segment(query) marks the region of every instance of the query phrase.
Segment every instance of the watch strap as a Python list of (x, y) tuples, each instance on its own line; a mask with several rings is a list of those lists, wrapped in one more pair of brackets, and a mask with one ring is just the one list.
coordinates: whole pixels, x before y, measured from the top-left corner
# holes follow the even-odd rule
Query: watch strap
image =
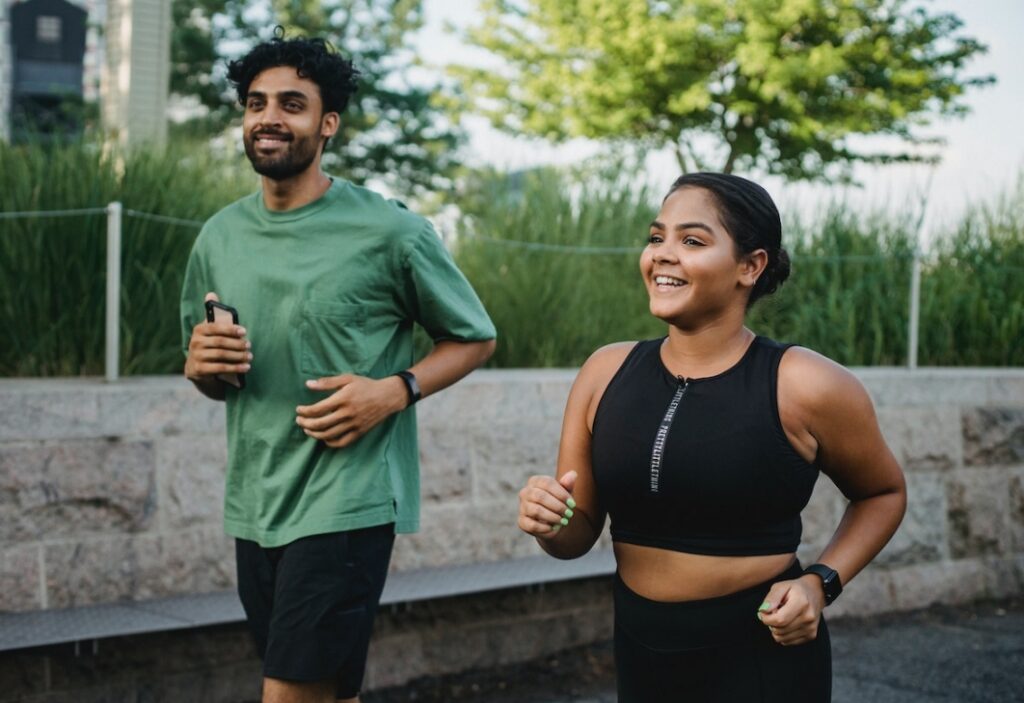
[(422, 394), (416, 378), (414, 374), (408, 370), (404, 370), (396, 373), (405, 383), (409, 396), (409, 406), (413, 405), (422, 398)]
[(838, 572), (825, 564), (819, 563), (811, 565), (804, 569), (803, 574), (815, 574), (822, 580), (824, 597), (826, 606), (830, 604), (841, 594), (843, 587)]

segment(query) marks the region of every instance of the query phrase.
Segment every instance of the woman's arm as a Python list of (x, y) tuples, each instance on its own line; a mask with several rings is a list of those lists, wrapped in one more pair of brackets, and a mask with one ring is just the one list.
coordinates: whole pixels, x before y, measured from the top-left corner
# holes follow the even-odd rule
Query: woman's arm
[[(552, 556), (563, 559), (578, 558), (591, 549), (603, 530), (605, 516), (597, 497), (591, 462), (591, 425), (600, 397), (634, 343), (630, 342), (606, 346), (595, 352), (582, 367), (571, 389), (564, 414), (557, 464), (556, 476), (532, 476), (520, 493), (519, 527), (536, 538), (541, 547)], [(570, 515), (565, 526), (561, 525), (567, 509)]]
[[(850, 501), (836, 532), (818, 560), (837, 571), (843, 584), (849, 583), (882, 549), (898, 528), (906, 508), (906, 488), (902, 471), (882, 436), (871, 400), (862, 384), (851, 372), (822, 356), (803, 348), (793, 348), (785, 354), (779, 368), (778, 401), (783, 424), (798, 450), (810, 454), (821, 471), (827, 475)], [(810, 627), (816, 634), (817, 620), (825, 603), (820, 578), (807, 574), (796, 581), (776, 584), (767, 598), (772, 608), (762, 621), (774, 626), (776, 640), (792, 645), (811, 638)], [(789, 591), (786, 584), (800, 584), (798, 591)]]

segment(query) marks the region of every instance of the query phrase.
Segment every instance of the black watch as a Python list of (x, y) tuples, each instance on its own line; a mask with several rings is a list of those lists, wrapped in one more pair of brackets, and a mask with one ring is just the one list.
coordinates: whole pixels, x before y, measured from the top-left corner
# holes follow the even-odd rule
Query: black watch
[(396, 373), (405, 383), (409, 396), (409, 407), (421, 399), (422, 396), (421, 391), (415, 376), (412, 372), (405, 370)]
[(826, 607), (830, 604), (841, 594), (843, 587), (838, 573), (833, 569), (821, 563), (817, 563), (805, 568), (803, 574), (814, 574), (821, 578), (823, 586)]

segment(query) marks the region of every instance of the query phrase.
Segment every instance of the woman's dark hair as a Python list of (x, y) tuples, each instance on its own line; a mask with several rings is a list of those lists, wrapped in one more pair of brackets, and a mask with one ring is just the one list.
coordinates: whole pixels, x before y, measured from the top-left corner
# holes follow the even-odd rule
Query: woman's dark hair
[(322, 38), (302, 38), (284, 39), (282, 30), (279, 26), (276, 38), (256, 46), (242, 58), (228, 63), (228, 78), (235, 86), (239, 103), (244, 107), (252, 80), (264, 70), (281, 66), (294, 67), (300, 77), (306, 78), (317, 84), (320, 91), (324, 112), (342, 112), (358, 88), (359, 72), (354, 68), (353, 64), (331, 48)]
[(684, 188), (699, 188), (709, 192), (716, 204), (719, 216), (735, 244), (737, 256), (744, 256), (758, 249), (764, 249), (768, 256), (767, 265), (751, 291), (747, 304), (748, 308), (760, 298), (772, 294), (790, 275), (790, 262), (788, 254), (781, 246), (781, 218), (773, 200), (765, 189), (752, 181), (731, 174), (699, 172), (681, 176), (673, 184), (665, 198)]

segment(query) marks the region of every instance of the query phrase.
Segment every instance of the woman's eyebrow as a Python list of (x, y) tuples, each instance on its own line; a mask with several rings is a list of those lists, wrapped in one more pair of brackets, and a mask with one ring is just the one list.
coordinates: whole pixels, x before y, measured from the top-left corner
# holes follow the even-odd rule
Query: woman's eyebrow
[(701, 222), (696, 221), (694, 222), (688, 222), (679, 224), (674, 227), (674, 231), (678, 232), (689, 229), (700, 229), (704, 230), (713, 236), (714, 232), (711, 227)]

